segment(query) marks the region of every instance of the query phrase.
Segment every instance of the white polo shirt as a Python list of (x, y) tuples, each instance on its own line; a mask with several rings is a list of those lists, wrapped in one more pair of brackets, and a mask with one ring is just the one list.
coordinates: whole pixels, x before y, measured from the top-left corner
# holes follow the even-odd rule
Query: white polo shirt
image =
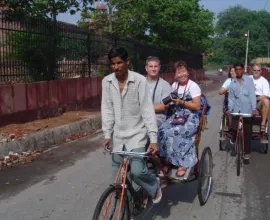
[(252, 80), (253, 79), (255, 90), (255, 94), (260, 96), (264, 95), (262, 96), (270, 96), (270, 92), (269, 85), (268, 81), (262, 76), (260, 78), (256, 79), (251, 75)]

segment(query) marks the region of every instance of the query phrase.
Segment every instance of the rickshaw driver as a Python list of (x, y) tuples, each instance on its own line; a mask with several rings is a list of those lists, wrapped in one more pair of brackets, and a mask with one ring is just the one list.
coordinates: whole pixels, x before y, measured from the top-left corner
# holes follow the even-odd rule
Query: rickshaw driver
[[(103, 145), (105, 148), (111, 143), (114, 150), (126, 150), (136, 152), (145, 152), (145, 147), (148, 141), (148, 136), (150, 139), (150, 144), (149, 148), (153, 149), (153, 153), (155, 153), (159, 150), (157, 143), (157, 126), (153, 103), (147, 94), (147, 86), (145, 77), (135, 72), (129, 70), (128, 66), (130, 62), (126, 49), (122, 47), (111, 48), (108, 54), (108, 58), (111, 64), (111, 67), (114, 72), (103, 79), (102, 84), (102, 101), (101, 105), (102, 123), (102, 128), (105, 138)], [(154, 203), (160, 202), (162, 195), (159, 178), (158, 178), (149, 171), (143, 158), (136, 158), (130, 160), (130, 172), (135, 182), (142, 187), (152, 198)], [(112, 163), (113, 179), (117, 174), (117, 172), (122, 159), (121, 155), (112, 154)]]
[[(234, 112), (232, 113), (236, 113), (257, 114), (256, 105), (256, 97), (254, 89), (254, 84), (252, 79), (248, 76), (244, 74), (244, 64), (238, 63), (234, 65), (236, 73), (236, 79), (233, 79), (230, 85), (229, 90), (229, 98), (228, 96), (229, 103), (228, 107), (229, 109), (227, 113)], [(248, 118), (244, 118), (244, 123), (243, 127), (244, 133), (244, 159), (246, 160), (250, 159), (251, 147), (252, 131), (253, 121)], [(235, 144), (236, 139), (238, 120), (233, 117), (231, 127), (232, 133), (231, 144)]]

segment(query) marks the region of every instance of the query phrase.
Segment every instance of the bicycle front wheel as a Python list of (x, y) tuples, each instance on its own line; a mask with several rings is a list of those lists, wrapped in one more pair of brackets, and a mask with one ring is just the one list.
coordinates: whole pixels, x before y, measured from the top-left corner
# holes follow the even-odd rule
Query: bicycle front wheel
[(240, 174), (241, 163), (242, 153), (242, 135), (240, 131), (238, 134), (237, 149), (236, 148), (237, 152), (237, 176), (241, 175)]
[(127, 195), (125, 192), (125, 195), (123, 199), (123, 202), (122, 207), (120, 212), (120, 216), (118, 216), (119, 211), (120, 207), (120, 202), (122, 190), (122, 188), (117, 188), (114, 186), (109, 186), (104, 192), (100, 198), (96, 207), (92, 220), (130, 220), (131, 216), (129, 208)]

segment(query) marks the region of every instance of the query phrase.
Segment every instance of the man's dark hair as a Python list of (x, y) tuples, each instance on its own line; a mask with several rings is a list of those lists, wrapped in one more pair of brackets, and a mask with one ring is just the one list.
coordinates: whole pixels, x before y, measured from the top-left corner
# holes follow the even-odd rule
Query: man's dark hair
[(235, 63), (234, 66), (235, 69), (238, 65), (239, 66), (243, 68), (244, 68), (244, 67), (243, 63)]
[(111, 59), (115, 57), (119, 57), (124, 61), (126, 61), (128, 58), (128, 53), (124, 47), (114, 47), (109, 51), (108, 56), (108, 58), (111, 62)]
[(228, 78), (229, 78), (233, 77), (231, 75), (231, 70), (235, 67), (230, 67), (228, 73)]

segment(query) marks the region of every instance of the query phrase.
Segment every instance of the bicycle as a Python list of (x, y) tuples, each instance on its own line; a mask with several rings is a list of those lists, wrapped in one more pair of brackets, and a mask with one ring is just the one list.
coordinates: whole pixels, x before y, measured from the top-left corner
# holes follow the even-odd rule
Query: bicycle
[(233, 118), (239, 118), (238, 121), (237, 128), (237, 132), (235, 146), (236, 157), (237, 169), (237, 176), (241, 175), (240, 174), (241, 162), (243, 161), (240, 159), (244, 159), (244, 145), (245, 147), (244, 138), (244, 132), (243, 128), (244, 122), (243, 118), (250, 118), (254, 115), (250, 114), (240, 113), (229, 113), (231, 114)]
[[(189, 167), (183, 177), (178, 177), (175, 175), (178, 168), (173, 165), (168, 163), (150, 152), (141, 153), (124, 151), (115, 151), (111, 152), (108, 148), (104, 148), (106, 153), (123, 155), (123, 160), (119, 167), (114, 183), (109, 186), (102, 194), (98, 202), (93, 216), (93, 220), (104, 219), (128, 220), (131, 218), (131, 214), (135, 216), (139, 215), (141, 211), (147, 207), (148, 201), (148, 194), (139, 186), (135, 188), (127, 177), (127, 175), (129, 168), (129, 160), (131, 156), (138, 156), (145, 159), (149, 170), (153, 168), (160, 168), (160, 171), (154, 169), (152, 173), (159, 177), (161, 183), (166, 183), (161, 185), (162, 188), (179, 183), (183, 184), (198, 180), (197, 192), (199, 201), (201, 206), (204, 206), (207, 202), (212, 190), (213, 183), (212, 178), (213, 164), (212, 153), (210, 147), (205, 147), (200, 157), (199, 154), (199, 146), (201, 138), (201, 133), (206, 129), (207, 119), (206, 112), (207, 104), (205, 101), (204, 103), (197, 132), (195, 138), (195, 144), (196, 154), (198, 161), (194, 167)], [(108, 214), (109, 206), (113, 203), (112, 212)], [(102, 210), (102, 209), (106, 203), (105, 211)], [(112, 198), (116, 200), (115, 202), (111, 202)], [(165, 165), (169, 170), (164, 170)], [(128, 191), (130, 195), (128, 199)], [(117, 204), (120, 207), (117, 209)], [(118, 182), (119, 178), (121, 182)], [(116, 214), (116, 210), (118, 210)]]
[[(138, 186), (137, 189), (134, 187), (127, 176), (129, 169), (129, 161), (131, 156), (133, 156), (145, 158), (152, 157), (151, 151), (142, 153), (138, 152), (120, 151), (112, 151), (106, 146), (104, 153), (117, 154), (123, 156), (123, 160), (121, 163), (116, 176), (113, 184), (108, 187), (101, 196), (98, 202), (93, 216), (93, 220), (97, 220), (99, 219), (106, 220), (104, 219), (131, 220), (131, 214), (134, 216), (138, 215), (147, 205), (148, 201), (148, 194), (144, 191), (142, 187)], [(111, 204), (112, 204), (112, 212), (110, 213), (108, 212)], [(116, 201), (112, 203), (112, 199), (115, 199)], [(106, 204), (104, 212), (102, 210)], [(130, 197), (128, 196), (128, 192), (130, 193)], [(117, 205), (119, 206), (117, 211)], [(106, 200), (109, 199), (109, 201)]]

